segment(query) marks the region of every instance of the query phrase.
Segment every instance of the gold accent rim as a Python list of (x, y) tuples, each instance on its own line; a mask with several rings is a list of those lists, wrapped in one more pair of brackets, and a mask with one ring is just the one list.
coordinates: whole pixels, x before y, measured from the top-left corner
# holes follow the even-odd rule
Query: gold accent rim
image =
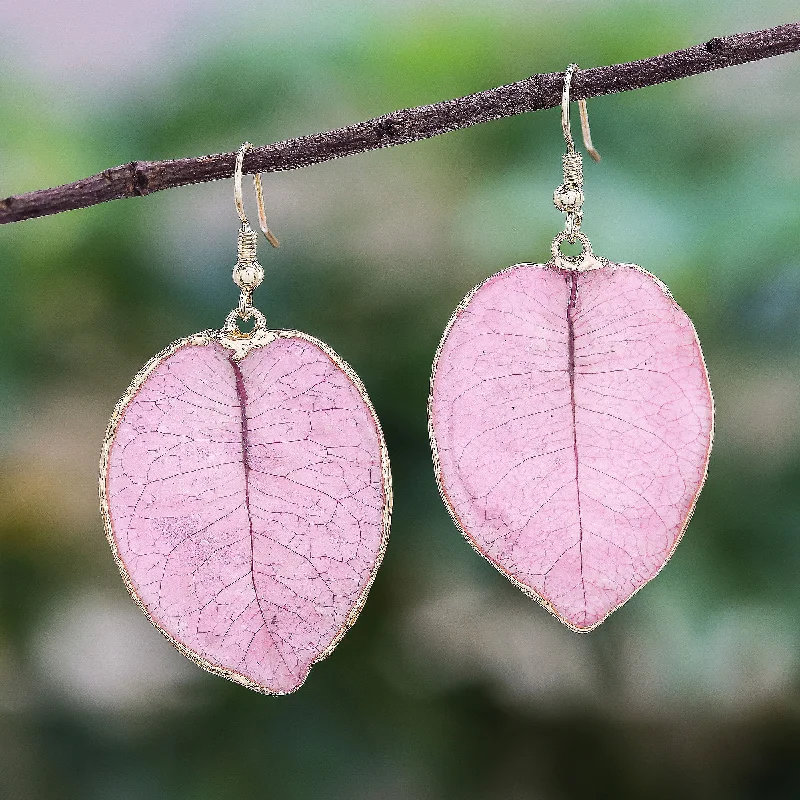
[(439, 342), (432, 365), (428, 403), (428, 430), (435, 476), (440, 496), (458, 530), (476, 552), (493, 566), (517, 588), (544, 608), (569, 629), (578, 633), (587, 633), (595, 629), (613, 613), (624, 605), (661, 572), (670, 560), (682, 539), (692, 517), (700, 494), (706, 481), (715, 428), (715, 404), (703, 353), (694, 323), (675, 300), (667, 286), (652, 273), (635, 264), (618, 264), (597, 256), (592, 256), (599, 266), (589, 268), (634, 269), (651, 278), (671, 301), (683, 312), (691, 327), (700, 358), (711, 405), (711, 428), (703, 468), (703, 474), (680, 530), (670, 551), (657, 571), (623, 600), (607, 612), (601, 619), (589, 626), (583, 627), (577, 626), (562, 617), (550, 600), (516, 578), (501, 565), (484, 552), (463, 525), (447, 493), (442, 474), (437, 443), (433, 424), (432, 411), (435, 378), (442, 350), (452, 327), (478, 291), (491, 280), (514, 270), (523, 268), (536, 269), (563, 269), (550, 262), (543, 264), (522, 263), (513, 265), (494, 273), (472, 288), (458, 305), (451, 316)]
[[(99, 470), (99, 499), (105, 534), (122, 579), (131, 597), (150, 623), (180, 652), (204, 670), (266, 695), (284, 695), (293, 693), (304, 684), (313, 666), (330, 655), (357, 619), (363, 608), (386, 551), (390, 532), (393, 495), (390, 463), (383, 430), (371, 400), (362, 381), (353, 368), (328, 345), (310, 334), (294, 330), (270, 330), (255, 341), (243, 334), (243, 348), (232, 347), (229, 331), (207, 330), (175, 341), (151, 358), (134, 377), (130, 385), (116, 405), (107, 426), (102, 446)], [(194, 650), (176, 639), (155, 620), (149, 609), (137, 593), (127, 569), (119, 553), (114, 533), (107, 486), (110, 455), (118, 426), (126, 409), (151, 373), (166, 359), (184, 346), (205, 346), (217, 342), (234, 350), (233, 357), (240, 361), (253, 349), (267, 346), (278, 338), (300, 338), (316, 346), (345, 374), (364, 400), (374, 423), (379, 442), (384, 500), (381, 543), (372, 570), (345, 621), (328, 646), (310, 665), (299, 684), (289, 691), (274, 691), (243, 674), (206, 659)]]

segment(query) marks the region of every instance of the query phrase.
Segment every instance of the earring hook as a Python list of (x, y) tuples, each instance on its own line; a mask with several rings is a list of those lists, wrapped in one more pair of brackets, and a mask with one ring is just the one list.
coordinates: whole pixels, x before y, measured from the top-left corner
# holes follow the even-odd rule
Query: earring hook
[[(249, 225), (244, 208), (242, 192), (242, 179), (244, 155), (252, 146), (249, 142), (244, 142), (237, 153), (234, 177), (234, 199), (238, 215), (243, 226)], [(256, 196), (260, 229), (273, 247), (279, 247), (279, 242), (268, 228), (264, 206), (263, 189), (260, 173), (254, 173), (253, 177)]]
[[(565, 73), (562, 97), (562, 128), (569, 154), (576, 153), (574, 142), (571, 134), (570, 117), (569, 110), (571, 81), (574, 74), (579, 68), (577, 64), (570, 64)], [(601, 156), (592, 144), (587, 107), (585, 99), (578, 99), (578, 103), (584, 147), (593, 160), (597, 162), (601, 161)]]

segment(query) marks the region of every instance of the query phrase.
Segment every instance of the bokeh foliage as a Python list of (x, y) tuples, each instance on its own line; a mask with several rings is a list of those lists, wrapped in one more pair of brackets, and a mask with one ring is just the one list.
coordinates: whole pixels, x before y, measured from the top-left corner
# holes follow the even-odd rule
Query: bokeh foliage
[[(96, 507), (96, 462), (107, 416), (139, 366), (173, 339), (220, 324), (238, 296), (230, 280), (237, 231), (229, 182), (185, 188), (0, 229), (0, 739), (0, 795), (30, 798), (332, 798), (791, 797), (800, 795), (800, 344), (800, 160), (796, 157), (798, 57), (786, 57), (589, 102), (594, 138), (604, 157), (599, 166), (587, 162), (585, 224), (595, 251), (613, 260), (639, 263), (663, 279), (693, 318), (703, 344), (719, 410), (710, 476), (685, 539), (661, 576), (594, 633), (581, 637), (566, 631), (474, 554), (454, 529), (437, 496), (430, 461), (425, 412), (430, 362), (451, 310), (473, 284), (510, 263), (545, 260), (562, 220), (551, 204), (562, 148), (557, 110), (505, 120), (427, 141), (265, 179), (270, 219), (284, 246), (261, 255), (268, 277), (255, 298), (273, 326), (300, 328), (330, 343), (363, 378), (386, 430), (395, 482), (395, 519), (386, 559), (359, 622), (296, 695), (267, 699), (196, 670), (153, 631), (128, 600), (107, 547)], [(260, 14), (120, 91), (64, 102), (17, 62), (0, 73), (1, 195), (72, 180), (118, 163), (233, 150), (245, 139), (260, 143), (341, 125), (397, 108), (460, 95), (540, 72), (624, 61), (686, 46), (713, 35), (785, 22), (773, 5), (703, 9), (688, 3), (577, 3), (570, 17), (557, 6), (413, 6), (414, 13), (345, 7), (274, 33)]]

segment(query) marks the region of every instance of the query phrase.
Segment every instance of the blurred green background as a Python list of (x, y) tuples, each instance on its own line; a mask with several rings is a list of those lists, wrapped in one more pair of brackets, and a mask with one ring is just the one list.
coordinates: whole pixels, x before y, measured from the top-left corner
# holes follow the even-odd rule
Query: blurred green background
[[(330, 343), (361, 374), (383, 423), (392, 459), (396, 501), (389, 549), (360, 621), (296, 695), (265, 698), (201, 671), (170, 647), (129, 600), (106, 543), (97, 506), (97, 462), (106, 420), (137, 369), (171, 340), (220, 324), (239, 296), (230, 279), (237, 226), (230, 181), (189, 187), (0, 228), (0, 797), (95, 800), (242, 798), (782, 798), (800, 797), (800, 373), (800, 56), (791, 55), (589, 102), (594, 138), (604, 161), (586, 164), (585, 230), (599, 255), (641, 265), (664, 280), (693, 319), (704, 347), (719, 412), (709, 478), (684, 541), (661, 576), (589, 636), (572, 634), (474, 554), (454, 528), (436, 493), (425, 426), (430, 361), (451, 311), (471, 286), (509, 263), (545, 260), (562, 220), (550, 199), (561, 178), (562, 139), (555, 109), (288, 173), (265, 176), (268, 214), (282, 249), (260, 248), (267, 277), (255, 300), (273, 327), (300, 328)], [(71, 181), (117, 164), (235, 150), (244, 139), (260, 144), (343, 125), (406, 106), (438, 101), (578, 63), (586, 67), (646, 57), (722, 35), (791, 21), (797, 9), (790, 1), (650, 2), (353, 3), (141, 2), (0, 2), (0, 196)]]

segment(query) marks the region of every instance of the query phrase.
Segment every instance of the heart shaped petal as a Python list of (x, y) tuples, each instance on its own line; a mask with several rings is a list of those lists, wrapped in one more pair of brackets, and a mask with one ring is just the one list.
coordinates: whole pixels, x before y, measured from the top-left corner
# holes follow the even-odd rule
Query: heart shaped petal
[(596, 626), (659, 572), (674, 551), (687, 525), (706, 475), (713, 431), (713, 402), (701, 350), (692, 322), (658, 280), (637, 266), (604, 263), (598, 268), (580, 272), (543, 265), (517, 265), (487, 279), (461, 302), (444, 334), (434, 363), (429, 410), (431, 440), (440, 492), (454, 520), (476, 550), (573, 630), (586, 631)]
[(119, 404), (110, 423), (102, 460), (101, 496), (108, 537), (129, 590), (149, 618), (182, 652), (207, 669), (262, 692), (280, 694), (294, 691), (303, 683), (312, 664), (328, 655), (356, 619), (385, 551), (391, 507), (390, 467), (380, 426), (362, 385), (351, 369), (322, 342), (299, 332), (278, 331), (267, 345), (252, 347), (242, 359), (209, 334), (176, 342), (143, 369)]

